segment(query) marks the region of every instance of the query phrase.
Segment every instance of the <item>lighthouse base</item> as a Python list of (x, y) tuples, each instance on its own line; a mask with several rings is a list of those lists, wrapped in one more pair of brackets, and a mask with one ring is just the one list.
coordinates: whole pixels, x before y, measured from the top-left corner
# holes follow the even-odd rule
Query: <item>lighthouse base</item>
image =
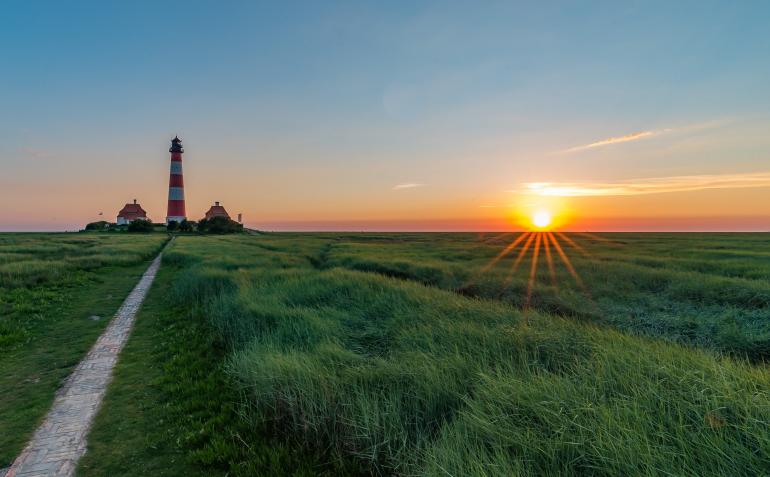
[(169, 222), (174, 221), (178, 223), (180, 223), (185, 220), (187, 220), (187, 218), (183, 216), (168, 216), (166, 219), (166, 224), (167, 226)]

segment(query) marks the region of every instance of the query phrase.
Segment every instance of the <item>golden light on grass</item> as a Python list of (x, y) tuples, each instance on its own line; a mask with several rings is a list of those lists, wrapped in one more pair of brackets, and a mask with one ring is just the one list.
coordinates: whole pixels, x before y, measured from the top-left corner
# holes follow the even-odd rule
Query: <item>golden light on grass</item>
[(485, 272), (492, 268), (498, 261), (507, 255), (521, 242), (527, 238), (528, 234), (523, 232), (517, 239), (513, 241), (507, 246), (489, 263), (481, 270), (481, 273)]
[(586, 257), (590, 257), (592, 255), (588, 251), (578, 244), (572, 239), (565, 234), (561, 232), (557, 232), (559, 236), (563, 240)]
[[(484, 241), (488, 244), (502, 243), (502, 249), (476, 272), (460, 289), (466, 290), (477, 282), (479, 278), (506, 261), (508, 269), (500, 285), (500, 294), (505, 293), (514, 281), (517, 271), (526, 261), (528, 270), (524, 275), (525, 281), (521, 301), (524, 309), (529, 309), (537, 295), (538, 274), (544, 274), (543, 281), (558, 289), (564, 284), (559, 281), (566, 278), (573, 283), (591, 300), (590, 293), (585, 287), (578, 271), (573, 263), (573, 255), (579, 255), (588, 260), (594, 260), (593, 254), (582, 244), (596, 242), (619, 246), (623, 243), (599, 235), (582, 232), (578, 233), (573, 232), (567, 233), (560, 230), (572, 223), (575, 211), (561, 198), (540, 198), (537, 200), (520, 203), (509, 211), (508, 217), (514, 227), (523, 228), (523, 233), (506, 233)], [(567, 278), (557, 272), (560, 268), (567, 272)]]
[(543, 242), (549, 273), (550, 281), (552, 286), (557, 286), (556, 274), (552, 256), (551, 254), (550, 241), (547, 234), (543, 240)]
[(543, 235), (542, 233), (537, 233), (536, 236), (537, 236), (534, 249), (532, 256), (531, 263), (530, 272), (527, 285), (526, 299), (525, 304), (525, 308), (529, 307), (532, 295), (532, 291), (534, 286), (537, 274), (538, 259)]
[(549, 232), (547, 235), (557, 252), (568, 271), (579, 285), (582, 286), (582, 282), (580, 278), (567, 255), (553, 234)]
[[(570, 252), (576, 252), (589, 260), (594, 258), (590, 252), (566, 233), (554, 230), (559, 224), (555, 223), (554, 218), (547, 209), (539, 209), (530, 215), (530, 226), (533, 230), (519, 233), (498, 253), (486, 264), (478, 270), (461, 289), (465, 289), (473, 284), (483, 275), (507, 258), (511, 260), (508, 271), (501, 285), (501, 294), (510, 286), (520, 265), (524, 260), (529, 260), (529, 271), (526, 282), (525, 294), (522, 301), (525, 309), (529, 308), (533, 299), (540, 263), (544, 263), (551, 286), (560, 287), (557, 271), (557, 261), (565, 269), (577, 285), (590, 299), (590, 295), (585, 288), (582, 280), (569, 255)], [(584, 233), (573, 233), (591, 241), (605, 243), (613, 241), (599, 235)], [(509, 234), (504, 234), (494, 238), (496, 240)], [(543, 260), (539, 259), (542, 252)]]

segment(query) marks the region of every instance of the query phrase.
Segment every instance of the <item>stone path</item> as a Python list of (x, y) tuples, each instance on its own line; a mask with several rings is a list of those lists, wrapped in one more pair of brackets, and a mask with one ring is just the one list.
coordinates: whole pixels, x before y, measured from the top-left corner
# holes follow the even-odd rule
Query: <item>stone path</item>
[(70, 476), (74, 474), (77, 462), (86, 450), (86, 437), (101, 403), (112, 374), (112, 369), (131, 331), (135, 316), (153, 281), (160, 264), (161, 254), (159, 254), (145, 272), (141, 279), (123, 303), (107, 328), (57, 393), (52, 407), (26, 447), (6, 472), (6, 477)]

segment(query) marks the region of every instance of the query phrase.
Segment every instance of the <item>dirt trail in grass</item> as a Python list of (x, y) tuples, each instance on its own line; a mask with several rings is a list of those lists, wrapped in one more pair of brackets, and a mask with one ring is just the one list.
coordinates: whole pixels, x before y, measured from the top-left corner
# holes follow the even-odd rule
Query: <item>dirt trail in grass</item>
[(154, 279), (161, 262), (161, 253), (153, 261), (122, 305), (109, 325), (57, 394), (51, 409), (29, 443), (7, 471), (6, 477), (41, 476), (53, 475), (62, 476), (73, 475), (78, 460), (86, 451), (86, 439), (94, 417), (100, 406), (118, 356), (130, 334), (134, 319)]

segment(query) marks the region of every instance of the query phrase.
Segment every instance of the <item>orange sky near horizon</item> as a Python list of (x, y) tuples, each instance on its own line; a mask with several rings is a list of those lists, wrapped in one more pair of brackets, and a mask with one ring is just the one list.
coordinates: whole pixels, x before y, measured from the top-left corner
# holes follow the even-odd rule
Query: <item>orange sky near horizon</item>
[[(242, 212), (246, 226), (269, 230), (508, 230), (528, 227), (532, 213), (541, 208), (549, 210), (561, 230), (712, 230), (765, 231), (770, 230), (770, 164), (762, 159), (770, 146), (770, 119), (756, 118), (651, 130), (651, 134), (603, 135), (585, 133), (575, 140), (557, 136), (544, 143), (536, 134), (523, 144), (515, 140), (495, 141), (483, 146), (473, 141), (454, 152), (439, 143), (444, 134), (435, 133), (438, 146), (419, 151), (399, 153), (386, 147), (366, 149), (366, 137), (358, 139), (355, 148), (341, 147), (338, 143), (313, 145), (284, 136), (237, 136), (216, 131), (180, 132), (185, 148), (183, 159), (188, 217), (197, 221), (214, 201), (221, 201), (233, 217)], [(165, 220), (169, 167), (169, 142), (174, 133), (122, 138), (116, 132), (104, 140), (113, 147), (106, 151), (98, 144), (71, 144), (45, 138), (38, 149), (20, 148), (7, 152), (13, 173), (0, 176), (0, 228), (5, 231), (81, 229), (88, 222), (103, 219), (113, 221), (122, 206), (136, 197), (155, 222)]]
[[(770, 231), (770, 190), (766, 187), (713, 189), (620, 196), (562, 197), (545, 197), (528, 193), (525, 188), (504, 190), (504, 183), (493, 189), (465, 190), (448, 186), (414, 186), (395, 190), (391, 187), (363, 190), (360, 185), (343, 183), (333, 191), (314, 189), (309, 185), (298, 198), (288, 173), (284, 172), (284, 183), (271, 177), (252, 185), (248, 177), (198, 173), (196, 165), (186, 161), (185, 166), (185, 185), (188, 217), (198, 220), (215, 200), (221, 201), (232, 217), (242, 212), (246, 226), (266, 230), (477, 231), (518, 230), (530, 228), (532, 214), (538, 210), (547, 210), (553, 215), (556, 228), (561, 230), (614, 231)], [(87, 180), (80, 187), (68, 182), (48, 183), (35, 194), (33, 199), (19, 200), (27, 186), (23, 184), (7, 186), (0, 192), (3, 202), (14, 206), (0, 210), (0, 230), (11, 231), (38, 230), (77, 230), (90, 221), (113, 220), (124, 203), (137, 198), (154, 221), (161, 222), (165, 219), (167, 163), (159, 166), (140, 183)]]

